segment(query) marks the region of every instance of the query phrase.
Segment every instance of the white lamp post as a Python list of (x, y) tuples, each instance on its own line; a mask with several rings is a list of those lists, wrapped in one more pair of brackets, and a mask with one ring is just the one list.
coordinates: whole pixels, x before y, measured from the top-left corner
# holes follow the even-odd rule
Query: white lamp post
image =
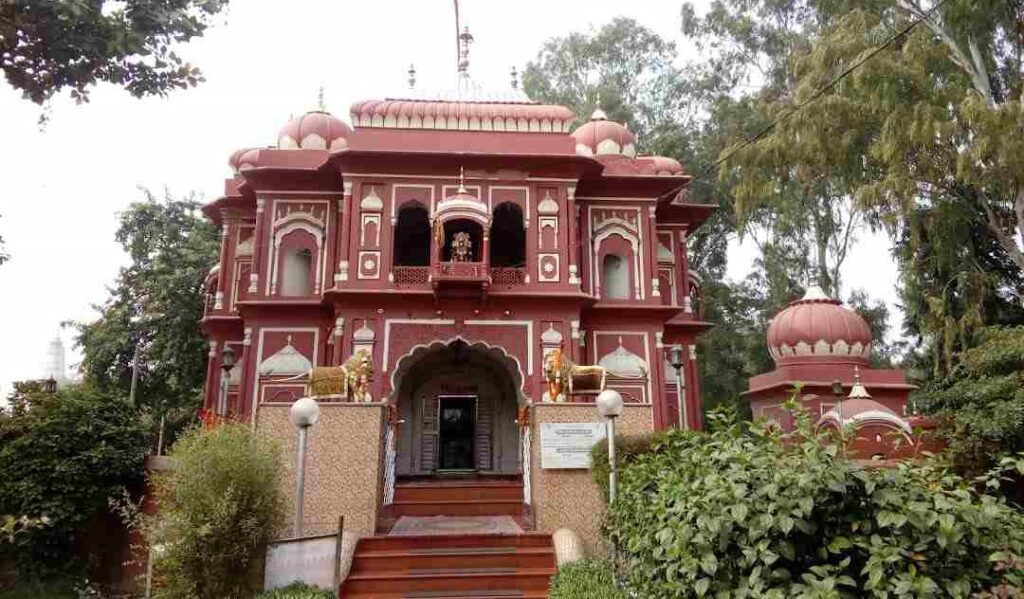
[(296, 538), (301, 536), (303, 528), (304, 483), (305, 475), (305, 459), (308, 429), (318, 420), (320, 412), (318, 403), (312, 397), (303, 397), (293, 403), (289, 415), (290, 420), (298, 430), (298, 438), (295, 505), (293, 534)]
[(616, 495), (617, 477), (617, 468), (615, 446), (615, 419), (622, 413), (623, 401), (620, 393), (612, 389), (606, 389), (597, 396), (596, 405), (599, 415), (607, 419), (608, 440), (610, 472), (609, 477), (609, 504), (614, 503)]

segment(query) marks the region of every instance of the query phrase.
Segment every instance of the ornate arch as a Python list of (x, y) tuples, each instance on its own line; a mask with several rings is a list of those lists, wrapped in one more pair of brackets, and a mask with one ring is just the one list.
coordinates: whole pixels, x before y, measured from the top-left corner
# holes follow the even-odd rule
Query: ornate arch
[(391, 372), (390, 385), (391, 391), (386, 401), (392, 402), (396, 399), (403, 377), (422, 359), (435, 352), (447, 349), (457, 342), (464, 343), (468, 348), (488, 357), (505, 368), (512, 380), (512, 385), (516, 392), (517, 398), (520, 404), (528, 402), (529, 398), (524, 389), (526, 381), (520, 361), (515, 356), (510, 354), (501, 345), (493, 345), (481, 340), (469, 340), (461, 335), (455, 335), (445, 340), (436, 339), (426, 344), (419, 344), (412, 347), (395, 361), (395, 365)]

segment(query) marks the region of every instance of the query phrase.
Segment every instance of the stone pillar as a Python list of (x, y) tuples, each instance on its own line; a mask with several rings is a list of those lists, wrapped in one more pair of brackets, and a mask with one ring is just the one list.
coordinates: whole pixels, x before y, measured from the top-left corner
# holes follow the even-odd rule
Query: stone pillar
[(567, 196), (565, 218), (566, 222), (567, 240), (568, 279), (568, 284), (578, 286), (580, 283), (579, 272), (579, 261), (580, 257), (578, 233), (578, 210), (575, 200), (575, 194), (576, 188), (573, 184), (566, 188)]
[(252, 263), (250, 271), (248, 292), (253, 300), (259, 294), (259, 282), (260, 274), (264, 259), (263, 256), (263, 249), (265, 244), (263, 239), (267, 228), (266, 223), (265, 200), (262, 198), (257, 198), (256, 203), (256, 222), (253, 240), (253, 246)]
[(337, 233), (338, 261), (337, 271), (334, 277), (335, 284), (348, 281), (349, 275), (349, 257), (351, 241), (351, 226), (353, 207), (352, 199), (353, 189), (353, 182), (346, 180), (343, 184), (343, 197), (338, 209), (342, 211), (342, 226)]

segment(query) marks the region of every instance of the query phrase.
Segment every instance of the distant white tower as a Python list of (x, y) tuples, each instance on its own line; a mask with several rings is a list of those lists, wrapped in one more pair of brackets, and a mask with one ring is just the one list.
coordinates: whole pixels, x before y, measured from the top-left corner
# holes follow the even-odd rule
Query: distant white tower
[(43, 379), (52, 379), (56, 381), (59, 387), (64, 386), (68, 381), (65, 362), (65, 349), (62, 341), (58, 335), (48, 344), (46, 363), (43, 373)]

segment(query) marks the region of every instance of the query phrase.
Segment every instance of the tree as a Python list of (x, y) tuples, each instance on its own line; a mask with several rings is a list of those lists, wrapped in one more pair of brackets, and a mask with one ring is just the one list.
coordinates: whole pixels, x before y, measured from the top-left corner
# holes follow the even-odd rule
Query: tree
[(218, 260), (219, 240), (215, 227), (199, 214), (199, 204), (191, 198), (175, 199), (168, 194), (159, 201), (148, 190), (143, 190), (145, 201), (132, 204), (120, 217), (121, 223), (115, 236), (131, 259), (130, 265), (122, 269), (106, 303), (95, 308), (101, 313), (95, 321), (76, 324), (79, 334), (77, 341), (83, 352), (82, 368), (86, 380), (100, 388), (127, 394), (130, 386), (133, 357), (138, 353), (140, 373), (136, 401), (155, 416), (176, 412), (192, 415), (199, 405), (206, 368), (206, 344), (198, 325), (204, 310), (202, 288), (205, 277)]
[(200, 70), (181, 59), (174, 46), (203, 35), (211, 20), (224, 9), (228, 0), (130, 0), (126, 2), (100, 2), (84, 0), (8, 0), (0, 3), (0, 65), (8, 82), (34, 103), (42, 104), (54, 94), (69, 88), (76, 101), (88, 101), (89, 88), (99, 82), (109, 82), (123, 87), (135, 96), (164, 95), (172, 89), (193, 86), (202, 80)]
[[(804, 170), (824, 175), (859, 208), (882, 219), (898, 243), (910, 332), (918, 334), (931, 361), (931, 376), (942, 377), (954, 367), (958, 353), (974, 344), (982, 326), (1019, 316), (1024, 293), (1020, 275), (1024, 266), (1024, 183), (1020, 179), (1024, 158), (1021, 61), (1024, 42), (1019, 32), (1024, 6), (1015, 2), (951, 0), (929, 3), (910, 1), (814, 4), (817, 26), (808, 37), (807, 46), (794, 53), (787, 92), (772, 100), (769, 110), (779, 121), (760, 141), (737, 154), (739, 159), (756, 167), (775, 158), (776, 173), (753, 181), (778, 188), (792, 180), (792, 173)], [(772, 0), (755, 3), (758, 9), (775, 6)]]
[(914, 406), (950, 421), (944, 432), (948, 445), (947, 453), (960, 470), (976, 475), (996, 465), (1002, 458), (1024, 451), (1024, 361), (1024, 326), (1010, 327), (991, 327), (984, 330), (977, 345), (965, 351), (955, 369), (945, 378), (931, 382), (913, 395)]
[(281, 485), (281, 456), (279, 447), (244, 424), (229, 423), (209, 428), (192, 428), (173, 448), (170, 455), (177, 467), (156, 481), (158, 502), (162, 509), (148, 527), (150, 546), (158, 544), (168, 548), (156, 561), (156, 573), (163, 583), (159, 597), (173, 598), (214, 597), (230, 599), (250, 598), (258, 589), (258, 576), (267, 544), (276, 537), (284, 518), (284, 498)]
[(654, 144), (654, 136), (667, 133), (663, 129), (673, 128), (685, 106), (679, 97), (680, 81), (678, 69), (673, 64), (677, 56), (675, 46), (633, 20), (620, 17), (598, 30), (585, 34), (576, 32), (547, 40), (534, 60), (528, 63), (523, 75), (523, 89), (532, 99), (569, 106), (577, 114), (577, 125), (587, 121), (596, 108), (601, 107), (612, 120), (624, 123), (637, 133), (640, 149), (647, 150)]
[(45, 524), (26, 528), (13, 538), (10, 546), (0, 546), (0, 551), (14, 557), (23, 573), (34, 574), (74, 569), (84, 528), (93, 517), (105, 509), (109, 498), (116, 496), (125, 487), (141, 480), (143, 460), (149, 445), (148, 433), (140, 423), (138, 411), (121, 395), (111, 395), (89, 385), (73, 386), (51, 393), (36, 382), (16, 383), (7, 409), (0, 412), (0, 512)]

